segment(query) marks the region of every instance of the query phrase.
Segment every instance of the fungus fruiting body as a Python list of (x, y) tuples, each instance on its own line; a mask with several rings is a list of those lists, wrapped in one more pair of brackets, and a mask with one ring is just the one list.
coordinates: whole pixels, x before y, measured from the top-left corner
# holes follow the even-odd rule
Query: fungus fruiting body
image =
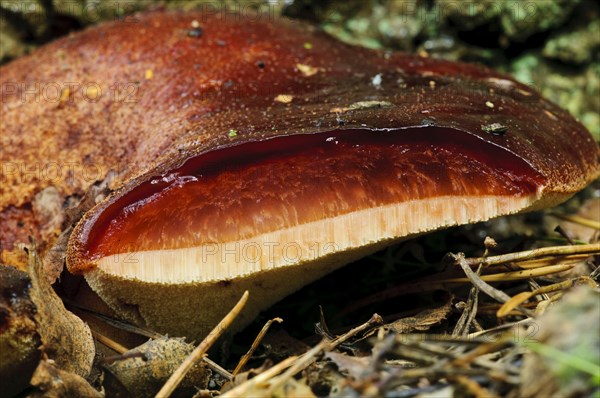
[[(244, 289), (260, 293), (251, 310), (251, 315), (307, 283), (353, 260), (403, 238), (439, 228), (482, 220), (528, 208), (536, 203), (545, 178), (520, 158), (458, 130), (434, 127), (416, 127), (407, 129), (372, 130), (364, 129), (327, 131), (318, 133), (282, 136), (215, 149), (184, 160), (180, 165), (132, 185), (97, 208), (76, 229), (71, 239), (69, 259), (72, 271), (87, 271), (89, 283), (99, 291), (121, 300), (128, 295), (110, 292), (114, 288), (128, 290), (128, 283), (148, 284), (145, 294), (158, 284), (174, 292), (159, 296), (163, 301), (178, 296), (214, 309), (200, 312), (201, 334), (219, 318), (231, 300)], [(140, 313), (134, 316), (167, 321), (152, 326), (171, 331), (175, 311), (159, 315)], [(168, 304), (157, 304), (152, 310), (169, 308)], [(129, 304), (148, 300), (134, 298)], [(138, 304), (138, 311), (148, 310)]]
[[(488, 68), (409, 55), (382, 53), (345, 45), (301, 23), (159, 11), (135, 16), (135, 23), (108, 22), (54, 43), (6, 67), (0, 77), (1, 82), (26, 80), (30, 73), (47, 80), (80, 78), (97, 85), (95, 99), (26, 106), (19, 90), (3, 94), (6, 117), (14, 129), (13, 142), (0, 154), (28, 163), (43, 151), (51, 159), (92, 163), (98, 171), (117, 173), (118, 189), (83, 216), (70, 237), (67, 262), (70, 272), (83, 273), (92, 288), (123, 317), (173, 335), (201, 336), (216, 324), (244, 289), (250, 290), (250, 303), (238, 321), (238, 328), (278, 299), (346, 263), (402, 239), (432, 230), (553, 205), (571, 196), (599, 174), (598, 147), (584, 127), (557, 106), (541, 98), (534, 90)], [(17, 169), (7, 179), (9, 188), (0, 195), (3, 218), (8, 208), (31, 213), (25, 202), (44, 183)], [(54, 181), (57, 190), (64, 195), (82, 192), (90, 182), (85, 173), (71, 173), (68, 178)], [(24, 132), (44, 142), (44, 147), (27, 146)], [(44, 67), (54, 62), (61, 65), (59, 72)], [(189, 34), (192, 27), (202, 34)]]
[(229, 279), (287, 265), (309, 261), (325, 255), (438, 228), (511, 213), (529, 206), (536, 201), (539, 187), (544, 183), (544, 177), (516, 156), (457, 130), (433, 127), (393, 130), (338, 130), (309, 134), (283, 136), (216, 149), (187, 159), (179, 166), (147, 179), (109, 201), (74, 235), (72, 257), (77, 257), (72, 269), (99, 266), (105, 271), (153, 282), (185, 282)]

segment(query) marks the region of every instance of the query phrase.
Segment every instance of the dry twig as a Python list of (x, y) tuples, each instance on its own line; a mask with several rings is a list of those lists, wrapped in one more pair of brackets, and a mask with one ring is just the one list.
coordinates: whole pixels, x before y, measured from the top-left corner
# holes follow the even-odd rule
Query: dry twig
[(106, 336), (98, 332), (91, 329), (92, 336), (98, 341), (114, 351), (120, 354), (123, 354), (129, 350), (125, 347)]
[(501, 318), (506, 316), (515, 308), (531, 298), (537, 295), (554, 292), (567, 289), (578, 283), (584, 283), (595, 289), (597, 285), (593, 280), (586, 276), (578, 277), (579, 278), (570, 279), (557, 283), (539, 288), (529, 292), (523, 292), (516, 295), (511, 298), (500, 307), (497, 312), (497, 317)]
[(539, 259), (545, 257), (555, 257), (575, 255), (579, 258), (585, 258), (591, 255), (600, 254), (600, 243), (592, 244), (557, 246), (547, 247), (524, 251), (483, 258), (470, 258), (466, 259), (467, 264), (473, 268), (481, 264), (487, 267), (494, 265), (498, 265), (510, 263), (520, 263), (515, 265), (521, 266), (522, 263), (529, 260)]
[(245, 365), (264, 337), (269, 329), (273, 322), (277, 322), (280, 323), (284, 321), (280, 318), (275, 318), (268, 321), (263, 327), (253, 342), (250, 348), (246, 354), (241, 358), (238, 364), (232, 373), (232, 376), (235, 377), (238, 373)]
[(166, 398), (170, 396), (187, 373), (197, 361), (201, 359), (207, 351), (231, 324), (244, 307), (250, 294), (246, 291), (236, 305), (231, 310), (196, 348), (180, 366), (167, 381), (155, 397), (160, 398)]
[[(461, 267), (473, 285), (478, 289), (497, 301), (505, 303), (511, 300), (511, 297), (502, 291), (495, 288), (483, 281), (481, 277), (474, 272), (467, 263), (464, 254), (460, 253), (457, 255), (450, 255)], [(531, 312), (529, 310), (522, 308), (518, 309), (528, 316), (531, 316)]]
[(547, 213), (552, 216), (560, 219), (566, 221), (574, 223), (594, 229), (600, 230), (600, 222), (592, 220), (582, 217), (574, 215), (567, 215), (554, 212)]
[[(323, 351), (331, 351), (354, 336), (376, 325), (384, 323), (380, 315), (374, 314), (367, 322), (353, 329), (341, 336), (331, 341), (324, 340), (302, 355), (296, 358), (292, 363), (288, 363), (289, 358), (276, 365), (262, 374), (238, 386), (222, 395), (224, 397), (242, 397), (260, 382), (255, 379), (277, 367), (277, 372), (272, 371), (270, 374), (276, 376), (282, 370), (290, 366), (284, 373), (279, 376), (270, 378), (261, 378), (260, 383), (264, 383), (270, 380), (269, 391), (270, 394), (296, 374), (305, 369), (317, 360), (317, 356)], [(285, 362), (285, 366), (281, 365)]]

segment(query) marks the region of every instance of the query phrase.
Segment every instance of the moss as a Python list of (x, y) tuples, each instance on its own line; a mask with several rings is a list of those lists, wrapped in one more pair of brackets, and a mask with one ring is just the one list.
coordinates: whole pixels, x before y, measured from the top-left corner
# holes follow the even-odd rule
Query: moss
[(14, 29), (10, 26), (4, 17), (0, 16), (0, 61), (9, 60), (24, 55), (30, 50), (30, 46), (26, 44), (23, 44), (22, 36)]
[(600, 21), (595, 20), (584, 26), (580, 27), (573, 31), (562, 32), (553, 36), (544, 46), (542, 53), (545, 58), (556, 59), (567, 64), (573, 64), (577, 65), (586, 64), (596, 59), (600, 48)]
[(544, 59), (538, 52), (533, 51), (516, 58), (505, 70), (510, 73), (518, 80), (539, 90), (545, 97), (558, 104), (567, 110), (575, 117), (580, 120), (593, 135), (596, 141), (600, 141), (600, 117), (598, 113), (600, 106), (600, 63), (594, 62), (582, 70), (576, 69)]
[(509, 71), (516, 79), (525, 84), (530, 85), (535, 85), (535, 79), (534, 74), (536, 70), (539, 66), (539, 57), (531, 53), (527, 53), (520, 57), (515, 59), (510, 66)]
[(458, 2), (455, 0), (438, 0), (437, 4), (442, 14), (446, 16), (463, 29), (473, 29), (479, 26), (493, 22), (500, 16), (505, 9), (505, 3), (501, 1), (491, 0), (487, 0), (463, 2)]
[(500, 17), (501, 25), (505, 35), (512, 40), (517, 41), (524, 41), (533, 35), (542, 32), (561, 26), (567, 21), (575, 7), (582, 1), (578, 0), (529, 1), (525, 2), (519, 2), (511, 0), (502, 0), (502, 11)]

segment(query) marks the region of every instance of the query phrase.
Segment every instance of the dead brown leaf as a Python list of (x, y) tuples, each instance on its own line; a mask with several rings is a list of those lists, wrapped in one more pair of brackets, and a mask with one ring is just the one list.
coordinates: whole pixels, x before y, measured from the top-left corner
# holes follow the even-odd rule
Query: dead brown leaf
[(332, 351), (325, 354), (325, 357), (331, 360), (337, 366), (339, 370), (345, 373), (352, 378), (357, 379), (357, 380), (364, 376), (365, 373), (369, 364), (369, 357), (358, 357), (350, 356), (344, 353), (340, 353)]
[(65, 309), (63, 304), (50, 285), (42, 270), (42, 263), (35, 250), (35, 245), (29, 252), (29, 274), (31, 278), (32, 286), (30, 293), (31, 297), (37, 308), (36, 320), (38, 324), (38, 330), (43, 344), (41, 349), (47, 356), (55, 361), (57, 367), (68, 372), (71, 372), (86, 378), (90, 373), (95, 353), (94, 343), (90, 329), (81, 319)]
[[(185, 359), (191, 354), (195, 347), (187, 343), (181, 338), (171, 338), (165, 337), (149, 341), (125, 353), (123, 359), (103, 366), (107, 370), (105, 387), (109, 396), (124, 389), (133, 397), (154, 396), (160, 388)], [(191, 396), (199, 389), (203, 389), (207, 387), (210, 371), (203, 362), (198, 362), (189, 372), (178, 387), (178, 392), (187, 396)]]
[(438, 324), (447, 318), (452, 309), (452, 303), (455, 297), (450, 295), (445, 303), (441, 306), (436, 308), (424, 310), (413, 316), (400, 319), (392, 323), (382, 326), (387, 330), (397, 333), (410, 333), (416, 331), (422, 331), (427, 330), (433, 326)]
[(54, 361), (50, 360), (42, 360), (39, 364), (31, 380), (31, 384), (38, 389), (28, 396), (32, 398), (67, 398), (74, 397), (101, 398), (104, 396), (92, 387), (85, 379), (78, 375), (70, 372), (59, 369)]

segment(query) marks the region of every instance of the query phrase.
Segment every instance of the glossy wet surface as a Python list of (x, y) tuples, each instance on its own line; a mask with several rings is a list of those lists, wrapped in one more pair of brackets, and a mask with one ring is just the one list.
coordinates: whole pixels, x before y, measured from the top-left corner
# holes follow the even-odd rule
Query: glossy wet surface
[(402, 131), (349, 130), (274, 138), (266, 141), (249, 143), (213, 151), (189, 160), (179, 168), (163, 176), (156, 177), (138, 187), (109, 206), (89, 229), (87, 253), (88, 258), (98, 258), (111, 254), (135, 251), (182, 248), (217, 242), (230, 242), (350, 212), (404, 201), (449, 195), (471, 196), (482, 195), (523, 195), (533, 193), (541, 180), (540, 176), (521, 160), (507, 152), (466, 134), (448, 129), (428, 127)]

